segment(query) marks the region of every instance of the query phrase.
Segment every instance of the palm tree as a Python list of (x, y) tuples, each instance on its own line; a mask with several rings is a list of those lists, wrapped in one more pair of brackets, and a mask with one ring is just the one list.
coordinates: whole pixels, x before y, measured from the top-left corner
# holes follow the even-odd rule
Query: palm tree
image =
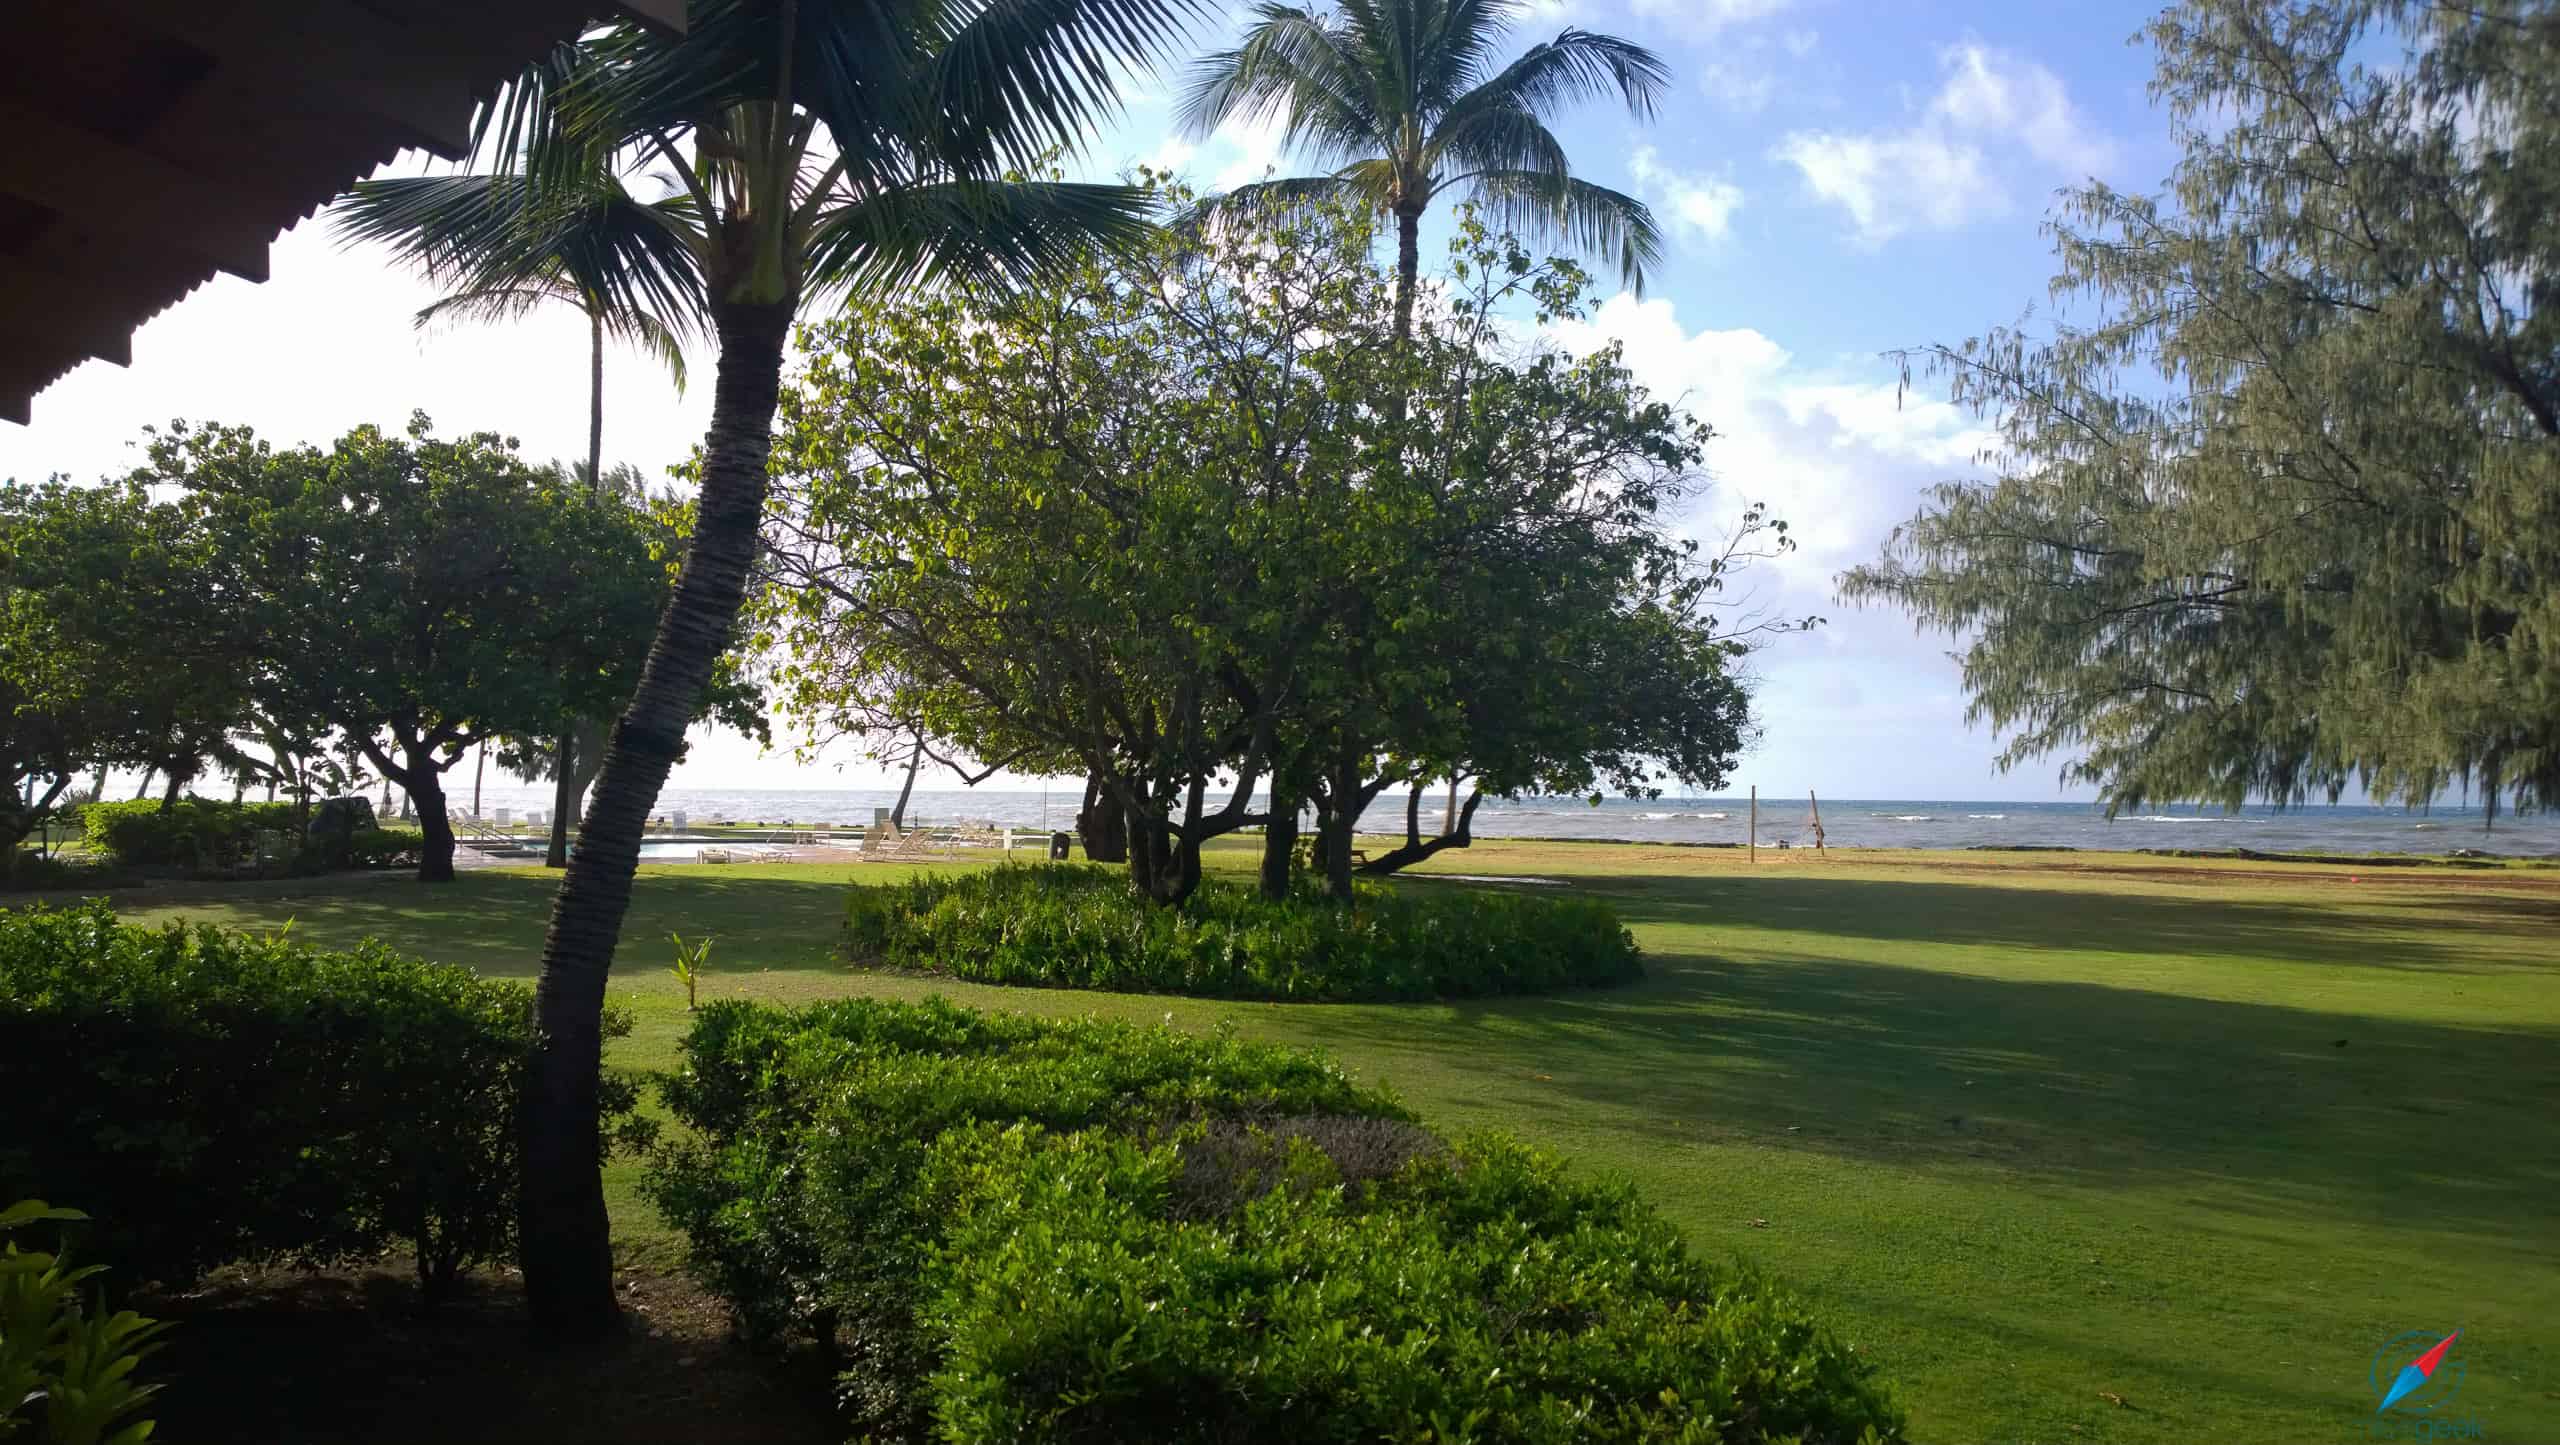
[(1563, 104), (1614, 90), (1638, 119), (1647, 119), (1669, 71), (1650, 50), (1616, 37), (1570, 28), (1496, 69), (1502, 42), (1522, 12), (1520, 0), (1341, 0), (1338, 13), (1263, 0), (1241, 45), (1200, 59), (1182, 111), (1187, 127), (1202, 138), (1230, 120), (1280, 123), (1285, 144), (1335, 168), (1329, 175), (1271, 180), (1237, 189), (1219, 205), (1284, 205), (1329, 193), (1352, 195), (1396, 221), (1398, 244), (1395, 336), (1408, 340), (1419, 268), (1418, 223), (1435, 198), (1463, 189), (1501, 225), (1525, 235), (1551, 236), (1611, 259), (1628, 285), (1641, 288), (1644, 270), (1660, 257), (1660, 236), (1648, 207), (1634, 197), (1576, 178), (1547, 120)]
[[(682, 38), (628, 23), (588, 35), (576, 73), (552, 96), (539, 76), (508, 91), (493, 110), (506, 155), (544, 214), (544, 197), (577, 198), (587, 153), (644, 154), (682, 190), (650, 212), (685, 249), (719, 356), (692, 535), (637, 689), (608, 743), (582, 834), (554, 903), (536, 993), (541, 1048), (529, 1070), (520, 1251), (535, 1324), (554, 1336), (592, 1335), (616, 1324), (596, 1113), (604, 994), (644, 828), (731, 632), (758, 542), (784, 347), (801, 304), (837, 293), (927, 281), (1000, 282), (1048, 269), (1094, 243), (1132, 240), (1147, 229), (1147, 196), (1135, 187), (1021, 179), (1115, 105), (1114, 62), (1143, 62), (1194, 0), (695, 0)], [(496, 235), (472, 271), (502, 281), (532, 267), (529, 241)]]
[[(683, 343), (702, 329), (702, 293), (696, 260), (664, 203), (643, 203), (624, 186), (612, 147), (592, 144), (544, 162), (551, 185), (536, 187), (523, 157), (497, 153), (545, 136), (553, 146), (565, 144), (559, 127), (498, 129), (495, 110), (482, 115), (473, 145), (487, 169), (476, 173), (361, 182), (333, 211), (333, 227), (347, 244), (380, 243), (449, 292), (415, 315), (421, 330), (445, 321), (512, 322), (538, 308), (561, 304), (582, 312), (591, 330), (586, 484), (601, 487), (607, 340), (634, 345), (666, 367), (680, 392), (686, 383)], [(555, 795), (546, 866), (566, 867), (568, 821), (578, 806), (578, 749), (600, 745), (601, 724), (565, 717), (553, 750)], [(589, 58), (576, 46), (562, 46), (526, 73), (526, 103), (556, 104)]]

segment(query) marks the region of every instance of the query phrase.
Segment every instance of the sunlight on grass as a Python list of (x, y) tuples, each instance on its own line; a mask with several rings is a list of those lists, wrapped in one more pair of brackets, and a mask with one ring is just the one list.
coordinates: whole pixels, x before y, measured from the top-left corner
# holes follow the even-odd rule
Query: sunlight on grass
[[(643, 869), (612, 993), (641, 1017), (617, 1064), (664, 1067), (686, 1023), (667, 933), (717, 938), (703, 997), (948, 996), (972, 1005), (1151, 1018), (1324, 1046), (1446, 1128), (1505, 1127), (1640, 1183), (1706, 1250), (1743, 1256), (1796, 1284), (1901, 1385), (1923, 1440), (2347, 1439), (2364, 1429), (2368, 1356), (2399, 1329), (2461, 1325), (2474, 1346), (2464, 1401), (2494, 1440), (2560, 1439), (2560, 1110), (2560, 873), (2227, 865), (2121, 855), (1741, 854), (1727, 850), (1488, 843), (1439, 862), (1448, 872), (1548, 876), (1614, 900), (1647, 951), (1650, 977), (1629, 990), (1461, 1004), (1300, 1006), (1006, 989), (851, 974), (831, 956), (846, 882), (896, 871), (773, 864)], [(430, 889), (396, 879), (266, 885), (120, 901), (127, 915), (294, 928), (321, 945), (373, 934), (425, 955), (520, 977), (534, 971), (553, 881), (539, 870), (505, 870)], [(612, 1181), (625, 1248), (662, 1255), (670, 1246), (619, 1167)]]

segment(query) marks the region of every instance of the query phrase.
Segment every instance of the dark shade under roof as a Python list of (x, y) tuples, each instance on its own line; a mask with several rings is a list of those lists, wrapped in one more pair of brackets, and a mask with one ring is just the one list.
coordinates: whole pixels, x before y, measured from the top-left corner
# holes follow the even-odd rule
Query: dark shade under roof
[(129, 365), (132, 331), (221, 271), (263, 282), (271, 240), (407, 147), (460, 158), (476, 104), (548, 47), (577, 34), (597, 11), (680, 29), (684, 0), (0, 0), (0, 198), (0, 419), (28, 423), (34, 396), (90, 356)]

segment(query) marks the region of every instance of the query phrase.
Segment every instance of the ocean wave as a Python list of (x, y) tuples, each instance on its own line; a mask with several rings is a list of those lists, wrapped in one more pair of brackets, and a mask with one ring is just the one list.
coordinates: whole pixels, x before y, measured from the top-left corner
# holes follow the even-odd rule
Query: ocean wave
[(2192, 815), (2179, 816), (2169, 815), (2136, 815), (2125, 817), (2119, 821), (2167, 824), (2223, 823), (2233, 820), (2223, 817)]
[(1883, 820), (1912, 823), (1936, 820), (1934, 815), (1914, 814), (1870, 813), (1869, 817)]
[(1673, 812), (1643, 812), (1638, 815), (1642, 820), (1657, 821), (1684, 819), (1709, 820), (1727, 820), (1731, 815), (1721, 812)]
[(1992, 813), (1988, 814), (1966, 814), (1967, 819), (1979, 821), (1986, 820), (2005, 820), (2008, 815), (2001, 813)]

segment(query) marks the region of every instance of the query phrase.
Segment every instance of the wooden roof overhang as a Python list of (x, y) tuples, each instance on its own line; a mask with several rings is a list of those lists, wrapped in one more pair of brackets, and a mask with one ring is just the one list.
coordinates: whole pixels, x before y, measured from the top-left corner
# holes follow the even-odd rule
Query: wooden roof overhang
[(461, 159), (476, 105), (543, 50), (578, 33), (599, 11), (681, 30), (686, 0), (0, 0), (0, 240), (0, 419), (27, 424), (33, 396), (90, 356), (129, 366), (132, 331), (220, 272), (265, 281), (270, 241), (408, 147)]

